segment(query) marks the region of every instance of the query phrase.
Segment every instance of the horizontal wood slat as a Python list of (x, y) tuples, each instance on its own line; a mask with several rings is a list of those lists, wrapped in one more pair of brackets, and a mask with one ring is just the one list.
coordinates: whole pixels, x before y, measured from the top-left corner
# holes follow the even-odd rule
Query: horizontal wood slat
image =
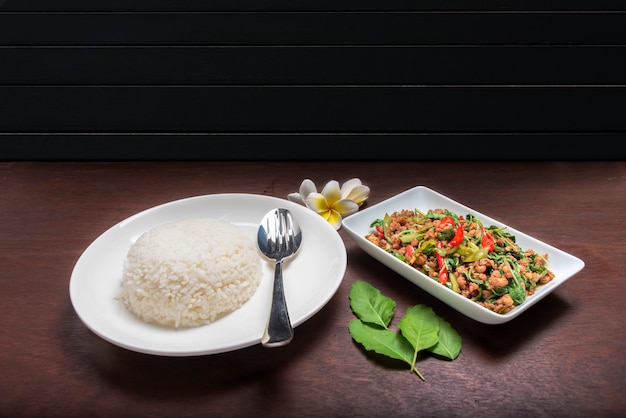
[(584, 48), (562, 47), (330, 47), (304, 48), (276, 47), (221, 47), (169, 48), (133, 47), (123, 48), (108, 47), (98, 48), (0, 48), (0, 85), (274, 85), (403, 85), (407, 84), (432, 85), (626, 85), (626, 46), (620, 47), (592, 47)]
[(595, 0), (591, 2), (587, 0), (552, 1), (538, 0), (483, 0), (479, 1), (451, 0), (440, 2), (429, 0), (307, 0), (300, 1), (286, 0), (210, 0), (187, 0), (183, 1), (171, 0), (69, 0), (54, 1), (45, 0), (7, 0), (0, 3), (0, 10), (17, 11), (53, 12), (82, 11), (187, 11), (191, 12), (206, 11), (421, 11), (490, 11), (540, 11), (561, 10), (574, 11), (625, 10), (626, 6), (622, 0)]
[(490, 87), (196, 87), (0, 87), (1, 114), (0, 132), (251, 132), (268, 133), (311, 132), (401, 133), (414, 132), (626, 132), (626, 122), (621, 104), (626, 103), (626, 88)]
[[(386, 133), (370, 134), (197, 134), (73, 134), (62, 133), (41, 135), (25, 134), (0, 134), (0, 160), (51, 161), (88, 160), (98, 161), (179, 160), (239, 161), (244, 160), (298, 160), (353, 161), (372, 160), (438, 161), (445, 160), (474, 161), (502, 160), (507, 161), (532, 160), (611, 160), (620, 159), (613, 146), (596, 146), (626, 139), (626, 133), (598, 134), (571, 133), (549, 134), (534, 133), (526, 134), (491, 134), (487, 133), (467, 134), (424, 133), (420, 134), (390, 134)], [(419, 163), (416, 163), (416, 174), (419, 178)]]
[(82, 13), (38, 14), (20, 14), (0, 13), (0, 45), (16, 46), (25, 45), (43, 46), (48, 45), (266, 45), (622, 45), (626, 44), (626, 14), (619, 13), (354, 13), (164, 13), (88, 14)]

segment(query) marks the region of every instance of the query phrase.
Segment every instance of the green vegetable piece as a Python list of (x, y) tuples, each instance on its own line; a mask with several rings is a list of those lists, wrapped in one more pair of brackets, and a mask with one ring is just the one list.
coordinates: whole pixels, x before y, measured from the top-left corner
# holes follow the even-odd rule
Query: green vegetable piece
[(428, 351), (452, 360), (456, 359), (461, 351), (462, 341), (460, 335), (452, 328), (450, 324), (440, 317), (438, 317), (439, 323), (439, 339), (436, 345), (428, 349)]
[(370, 225), (370, 227), (381, 226), (383, 226), (383, 222), (382, 219), (375, 219)]
[(451, 240), (454, 236), (455, 234), (455, 230), (452, 228), (448, 228), (437, 234), (439, 240), (443, 240), (447, 241)]
[(391, 223), (391, 218), (387, 212), (383, 218), (383, 230), (385, 237), (386, 240), (390, 243), (392, 243), (391, 235), (391, 231), (390, 227)]
[(378, 328), (356, 319), (349, 322), (349, 330), (350, 334), (355, 341), (363, 345), (365, 349), (395, 359), (400, 360), (412, 366), (413, 356), (413, 349), (409, 342), (400, 334), (391, 330)]
[(352, 284), (349, 296), (351, 309), (358, 318), (364, 322), (377, 325), (383, 328), (388, 328), (390, 322), (393, 317), (396, 304), (393, 300), (381, 294), (381, 292), (366, 282), (358, 280)]
[(467, 263), (477, 261), (483, 258), (488, 257), (488, 251), (484, 248), (475, 244), (470, 242), (466, 245), (462, 244), (455, 249), (456, 252), (460, 254), (462, 262)]
[(398, 328), (414, 349), (413, 355), (413, 359), (411, 363), (411, 370), (418, 374), (422, 380), (425, 380), (419, 371), (414, 367), (417, 360), (417, 356), (420, 351), (427, 349), (436, 345), (439, 339), (439, 323), (438, 318), (432, 309), (423, 305), (417, 305), (408, 308), (405, 315), (398, 324)]
[(433, 309), (421, 304), (408, 308), (405, 315), (398, 324), (398, 327), (404, 336), (417, 351), (429, 348), (433, 346), (437, 343), (439, 336), (439, 323), (438, 318)]
[(425, 240), (427, 241), (422, 241), (422, 242), (417, 249), (418, 251), (423, 253), (427, 255), (431, 255), (435, 249), (436, 247), (436, 241), (432, 240)]
[(398, 235), (398, 236), (403, 244), (407, 244), (414, 240), (415, 239), (419, 241), (423, 238), (425, 234), (421, 233), (415, 229), (406, 229), (408, 230), (401, 231)]
[(460, 289), (458, 283), (457, 278), (455, 273), (449, 272), (448, 278), (449, 276), (449, 281), (451, 289), (457, 293), (460, 293)]
[(418, 353), (423, 350), (454, 360), (459, 355), (461, 348), (461, 339), (456, 331), (430, 308), (424, 305), (418, 305), (410, 307), (398, 323), (398, 332), (389, 329), (389, 325), (393, 317), (396, 304), (392, 299), (383, 295), (380, 291), (364, 281), (358, 280), (353, 283), (350, 292), (350, 305), (354, 313), (359, 319), (352, 320), (348, 326), (350, 334), (354, 340), (368, 350), (409, 364), (411, 372), (415, 372), (422, 380), (426, 380), (423, 376), (415, 367)]

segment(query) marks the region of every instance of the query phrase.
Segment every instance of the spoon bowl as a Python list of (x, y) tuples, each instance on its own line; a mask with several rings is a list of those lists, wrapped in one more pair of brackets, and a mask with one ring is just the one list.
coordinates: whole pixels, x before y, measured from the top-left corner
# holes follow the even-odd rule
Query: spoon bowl
[(274, 347), (288, 344), (293, 339), (293, 331), (288, 312), (284, 293), (283, 278), (283, 262), (297, 253), (301, 245), (302, 235), (300, 227), (294, 220), (290, 211), (283, 208), (277, 208), (269, 211), (263, 218), (259, 226), (257, 236), (257, 244), (260, 252), (275, 263), (275, 267), (271, 308), (264, 335), (262, 339), (262, 344), (267, 347)]

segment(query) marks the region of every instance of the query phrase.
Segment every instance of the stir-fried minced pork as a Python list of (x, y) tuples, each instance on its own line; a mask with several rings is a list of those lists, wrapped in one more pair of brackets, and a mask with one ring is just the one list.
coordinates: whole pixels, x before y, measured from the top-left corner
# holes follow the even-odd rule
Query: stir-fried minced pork
[(439, 208), (425, 212), (404, 209), (373, 221), (371, 225), (376, 231), (365, 236), (367, 240), (445, 286), (492, 311), (502, 314), (509, 312), (524, 301), (526, 297), (533, 294), (537, 286), (548, 283), (554, 278), (554, 273), (548, 269), (547, 255), (538, 255), (531, 249), (524, 250), (517, 245), (515, 237), (500, 227), (494, 226), (485, 227), (480, 220), (471, 214), (464, 217), (448, 210)]

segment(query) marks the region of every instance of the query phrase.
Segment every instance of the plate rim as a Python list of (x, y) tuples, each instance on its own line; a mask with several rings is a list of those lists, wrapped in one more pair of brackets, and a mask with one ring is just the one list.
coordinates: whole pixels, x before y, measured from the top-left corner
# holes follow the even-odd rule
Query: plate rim
[[(347, 268), (347, 250), (343, 241), (335, 229), (319, 215), (307, 208), (289, 200), (273, 196), (250, 193), (216, 193), (190, 196), (169, 201), (152, 206), (135, 213), (117, 222), (95, 237), (83, 250), (77, 259), (71, 271), (68, 288), (71, 304), (76, 314), (84, 325), (95, 334), (106, 341), (120, 347), (140, 353), (174, 357), (207, 355), (228, 352), (252, 346), (261, 342), (261, 333), (254, 337), (249, 336), (239, 343), (214, 347), (210, 344), (203, 348), (186, 349), (178, 347), (174, 349), (167, 349), (134, 344), (110, 334), (110, 330), (98, 324), (98, 319), (94, 319), (82, 302), (79, 287), (85, 279), (78, 276), (97, 247), (116, 234), (121, 234), (124, 238), (131, 239), (128, 231), (124, 236), (124, 228), (132, 225), (152, 215), (158, 217), (161, 212), (180, 206), (182, 211), (185, 212), (185, 205), (192, 205), (186, 209), (193, 209), (194, 204), (220, 201), (250, 201), (250, 205), (261, 202), (272, 207), (284, 207), (297, 212), (296, 216), (307, 217), (306, 225), (313, 224), (317, 230), (318, 225), (325, 234), (325, 239), (332, 239), (333, 261), (333, 277), (327, 281), (327, 287), (316, 301), (297, 317), (292, 318), (292, 326), (295, 328), (310, 319), (325, 307), (335, 295), (344, 279)], [(260, 220), (266, 212), (260, 209), (255, 214)], [(177, 330), (164, 328), (164, 332), (177, 332)], [(121, 259), (119, 268), (121, 273), (123, 259)], [(154, 325), (145, 323), (145, 327), (154, 327)], [(153, 222), (150, 228), (158, 224)], [(115, 283), (108, 283), (112, 288)], [(165, 219), (162, 223), (171, 222)], [(238, 221), (229, 221), (236, 224)], [(241, 223), (247, 223), (243, 219)]]

